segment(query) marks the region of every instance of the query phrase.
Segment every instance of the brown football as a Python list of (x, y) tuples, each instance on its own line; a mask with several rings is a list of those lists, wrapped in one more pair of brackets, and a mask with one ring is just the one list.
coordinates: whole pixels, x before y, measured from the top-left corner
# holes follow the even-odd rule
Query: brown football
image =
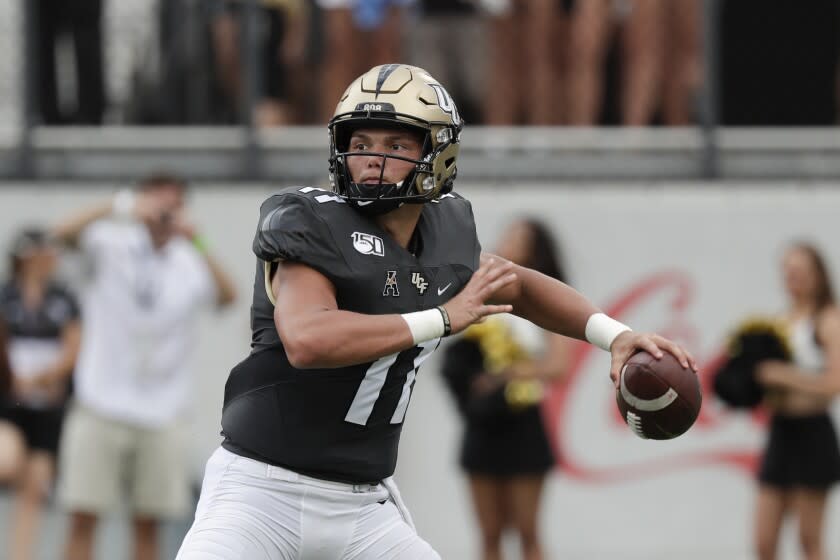
[(674, 356), (664, 351), (663, 358), (657, 359), (647, 352), (642, 351), (632, 356), (626, 363), (621, 373), (620, 386), (616, 393), (617, 404), (623, 418), (634, 433), (641, 438), (661, 440), (674, 438), (686, 432), (693, 424), (698, 416), (702, 402), (702, 394), (698, 378), (695, 372), (689, 368), (683, 368)]

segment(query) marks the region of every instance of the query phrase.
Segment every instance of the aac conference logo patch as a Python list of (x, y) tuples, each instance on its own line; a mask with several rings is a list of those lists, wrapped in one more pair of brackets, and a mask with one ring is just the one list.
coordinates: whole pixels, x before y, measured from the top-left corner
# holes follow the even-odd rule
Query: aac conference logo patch
[(364, 255), (369, 255), (384, 256), (384, 243), (382, 239), (371, 234), (359, 232), (353, 232), (351, 236), (353, 240), (353, 248)]
[(386, 280), (385, 285), (383, 291), (383, 296), (399, 296), (399, 290), (397, 282), (397, 270), (390, 270), (386, 272)]

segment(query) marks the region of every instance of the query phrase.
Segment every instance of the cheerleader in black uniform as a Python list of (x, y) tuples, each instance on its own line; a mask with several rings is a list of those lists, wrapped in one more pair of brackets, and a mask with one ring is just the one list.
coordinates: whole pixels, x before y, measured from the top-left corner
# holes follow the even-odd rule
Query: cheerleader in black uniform
[[(536, 560), (543, 558), (537, 532), (538, 511), (545, 476), (555, 463), (542, 421), (540, 404), (546, 383), (560, 380), (567, 371), (568, 339), (542, 330), (525, 320), (512, 315), (498, 315), (471, 327), (445, 351), (442, 372), (465, 420), (460, 463), (469, 476), (471, 493), (482, 536), (483, 559), (488, 560), (501, 559), (501, 537), (506, 529), (514, 530), (519, 534), (524, 560)], [(544, 274), (565, 281), (556, 253), (555, 244), (547, 228), (535, 220), (524, 220), (515, 223), (504, 233), (496, 253), (518, 264), (531, 267)]]
[(0, 536), (0, 541), (8, 542), (8, 550), (0, 553), (3, 558), (20, 559), (32, 557), (41, 509), (54, 480), (55, 461), (68, 391), (69, 379), (77, 356), (80, 336), (79, 310), (74, 298), (55, 283), (53, 278), (57, 260), (56, 250), (42, 229), (26, 229), (17, 236), (11, 247), (11, 279), (0, 287), (0, 319), (6, 326), (6, 347), (10, 371), (10, 391), (0, 395), (0, 483), (10, 484), (16, 492), (12, 523), (7, 526), (11, 534)]
[(759, 474), (759, 485), (755, 516), (755, 541), (759, 560), (775, 559), (779, 533), (786, 514), (792, 513), (798, 520), (800, 546), (805, 560), (822, 560), (826, 558), (823, 546), (823, 529), (827, 497), (830, 487), (840, 479), (840, 452), (834, 426), (828, 412), (830, 401), (840, 390), (840, 311), (836, 305), (825, 263), (818, 251), (808, 244), (795, 244), (786, 251), (782, 264), (785, 286), (791, 307), (784, 316), (793, 353), (793, 362), (769, 361), (761, 362), (756, 370), (759, 382), (772, 389), (772, 398), (767, 399), (772, 412), (768, 440)]

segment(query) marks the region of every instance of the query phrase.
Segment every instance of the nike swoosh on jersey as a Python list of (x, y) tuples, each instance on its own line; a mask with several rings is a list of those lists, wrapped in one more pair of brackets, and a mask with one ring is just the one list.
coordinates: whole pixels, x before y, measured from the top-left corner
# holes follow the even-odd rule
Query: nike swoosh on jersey
[(437, 291), (438, 296), (442, 295), (451, 285), (452, 284), (451, 282), (442, 288), (438, 288)]

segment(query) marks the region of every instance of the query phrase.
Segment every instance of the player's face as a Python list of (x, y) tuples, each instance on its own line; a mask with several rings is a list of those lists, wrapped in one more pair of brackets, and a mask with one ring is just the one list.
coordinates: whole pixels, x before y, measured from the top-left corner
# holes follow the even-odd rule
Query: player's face
[(808, 253), (799, 249), (795, 248), (790, 250), (785, 254), (782, 264), (785, 286), (786, 290), (791, 298), (795, 300), (803, 300), (812, 299), (816, 294), (818, 281), (817, 274), (812, 258)]
[(531, 253), (533, 241), (533, 232), (530, 226), (523, 222), (516, 222), (510, 226), (500, 239), (498, 246), (496, 250), (496, 254), (519, 265), (528, 266), (531, 259)]
[(346, 159), (351, 178), (354, 183), (386, 184), (397, 183), (405, 179), (414, 168), (415, 164), (411, 162), (393, 158), (384, 158), (380, 155), (363, 155), (367, 153), (387, 154), (416, 160), (422, 157), (422, 139), (419, 134), (415, 134), (409, 131), (382, 129), (359, 129), (352, 134), (347, 152), (361, 155), (349, 155)]

